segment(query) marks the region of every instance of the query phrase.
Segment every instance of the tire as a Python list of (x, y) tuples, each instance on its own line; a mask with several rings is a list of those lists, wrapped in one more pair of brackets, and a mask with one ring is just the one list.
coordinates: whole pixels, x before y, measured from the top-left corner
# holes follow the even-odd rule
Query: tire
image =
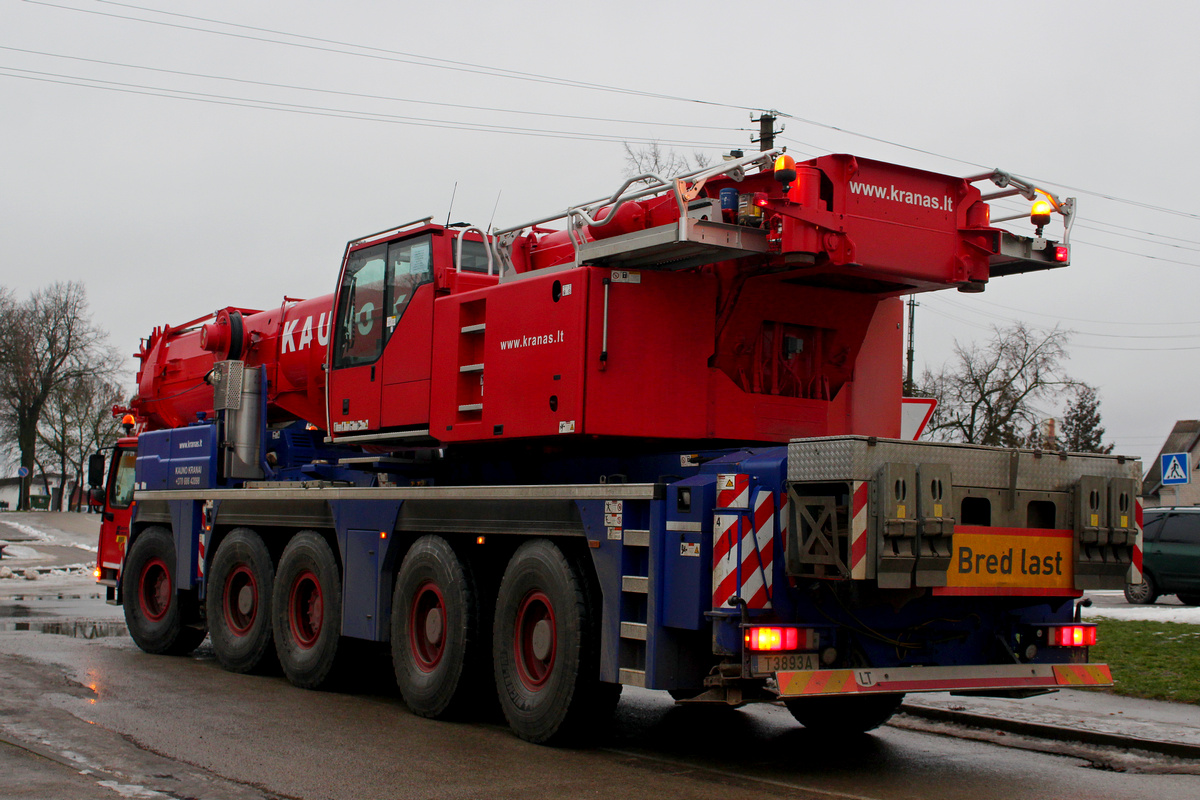
[(1200, 606), (1200, 594), (1178, 593), (1177, 597), (1181, 603), (1187, 606)]
[(264, 665), (264, 659), (273, 656), (272, 639), (271, 599), (274, 580), (274, 568), (270, 552), (257, 533), (247, 528), (238, 528), (227, 534), (220, 544), (210, 567), (206, 609), (212, 643), (217, 660), (228, 671), (239, 673), (252, 672)]
[(205, 630), (189, 626), (193, 615), (190, 609), (185, 610), (185, 600), (175, 589), (174, 581), (176, 561), (174, 538), (168, 529), (158, 526), (145, 529), (134, 541), (125, 562), (122, 578), (123, 606), (127, 628), (135, 643), (145, 652), (155, 654), (185, 655), (190, 653), (205, 639)]
[(339, 646), (342, 610), (342, 599), (339, 569), (332, 550), (324, 538), (314, 531), (301, 531), (293, 536), (285, 548), (278, 565), (271, 600), (271, 618), (276, 650), (280, 665), (289, 681), (300, 688), (319, 689), (327, 685), (333, 675)]
[(580, 738), (586, 727), (592, 727), (615, 707), (621, 687), (599, 682), (599, 606), (586, 583), (586, 573), (571, 563), (558, 547), (546, 540), (532, 540), (520, 546), (509, 562), (498, 593), (492, 643), (494, 671), (500, 704), (512, 730), (523, 739), (536, 743), (557, 744)]
[(1154, 603), (1159, 596), (1158, 587), (1149, 573), (1143, 572), (1143, 582), (1139, 584), (1126, 584), (1124, 591), (1125, 598), (1129, 603), (1139, 605), (1149, 605)]
[(422, 717), (437, 718), (459, 715), (470, 706), (486, 673), (481, 668), (479, 651), (488, 647), (480, 632), (478, 594), (469, 566), (460, 560), (446, 541), (439, 536), (425, 536), (414, 543), (402, 562), (393, 595), (391, 625), (391, 649), (397, 685), (408, 708)]
[(900, 694), (872, 694), (832, 697), (810, 697), (785, 700), (785, 705), (794, 718), (807, 729), (822, 734), (845, 736), (863, 733), (874, 729), (886, 723), (898, 709), (905, 695)]

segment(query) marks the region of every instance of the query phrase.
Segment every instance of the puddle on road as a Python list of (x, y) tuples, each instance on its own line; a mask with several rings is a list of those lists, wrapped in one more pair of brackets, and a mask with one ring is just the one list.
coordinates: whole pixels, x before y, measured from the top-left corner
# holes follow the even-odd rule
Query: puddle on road
[(84, 639), (94, 639), (125, 635), (127, 630), (125, 624), (119, 621), (52, 620), (24, 620), (20, 621), (0, 620), (0, 631), (22, 631), (62, 635)]

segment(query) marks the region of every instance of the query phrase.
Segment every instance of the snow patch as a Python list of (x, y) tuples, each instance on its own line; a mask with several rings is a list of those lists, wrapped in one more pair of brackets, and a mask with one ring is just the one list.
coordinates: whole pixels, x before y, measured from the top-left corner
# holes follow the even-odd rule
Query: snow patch
[[(0, 531), (3, 531), (3, 526), (7, 526), (13, 528), (37, 542), (47, 543), (52, 541), (52, 536), (48, 533), (40, 529), (27, 525), (5, 519), (0, 527)], [(4, 541), (4, 537), (0, 533), (0, 541)]]
[(1200, 625), (1200, 607), (1155, 605), (1147, 606), (1132, 606), (1126, 607), (1083, 608), (1083, 616), (1088, 619), (1106, 618), (1117, 620), (1131, 620), (1165, 622), (1173, 622)]
[(33, 548), (20, 545), (6, 545), (4, 552), (4, 560), (20, 560), (29, 561), (42, 559), (43, 555), (40, 552)]
[(110, 789), (125, 798), (170, 798), (171, 795), (149, 789), (143, 786), (131, 784), (122, 784), (113, 780), (97, 781), (100, 786)]

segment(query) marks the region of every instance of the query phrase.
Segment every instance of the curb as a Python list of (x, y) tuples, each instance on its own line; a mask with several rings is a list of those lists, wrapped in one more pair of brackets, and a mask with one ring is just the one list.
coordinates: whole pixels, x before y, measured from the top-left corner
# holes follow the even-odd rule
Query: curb
[(1020, 721), (994, 716), (905, 703), (899, 708), (900, 713), (941, 722), (949, 722), (979, 728), (985, 728), (1044, 739), (1141, 750), (1183, 759), (1200, 760), (1200, 745), (1152, 740), (1135, 737), (1042, 723)]

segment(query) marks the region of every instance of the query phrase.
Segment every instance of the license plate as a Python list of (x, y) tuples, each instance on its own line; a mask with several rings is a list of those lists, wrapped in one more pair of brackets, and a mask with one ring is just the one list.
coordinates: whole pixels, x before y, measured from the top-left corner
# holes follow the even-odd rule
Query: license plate
[(792, 653), (790, 654), (766, 655), (757, 655), (752, 658), (752, 672), (756, 674), (764, 674), (784, 671), (819, 670), (818, 653)]

